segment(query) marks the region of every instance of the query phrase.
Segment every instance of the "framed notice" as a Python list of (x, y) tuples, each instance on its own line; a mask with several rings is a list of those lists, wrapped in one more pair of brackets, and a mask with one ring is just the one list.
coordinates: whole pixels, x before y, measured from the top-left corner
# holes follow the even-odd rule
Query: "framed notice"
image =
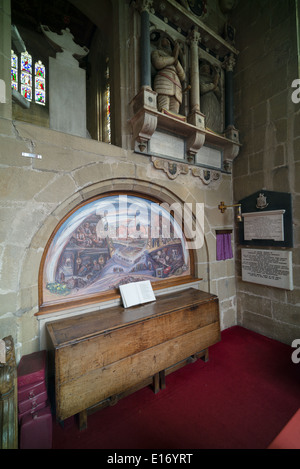
[(285, 210), (277, 210), (275, 211), (268, 211), (259, 213), (257, 212), (243, 213), (242, 215), (244, 219), (244, 237), (245, 241), (261, 240), (284, 241), (284, 216)]
[(283, 247), (293, 247), (292, 203), (291, 194), (285, 193), (262, 190), (240, 201), (242, 213), (242, 223), (240, 223), (239, 240), (241, 245), (258, 246)]
[(250, 249), (242, 249), (242, 280), (248, 282), (260, 284), (289, 290), (293, 290), (292, 251), (278, 250)]

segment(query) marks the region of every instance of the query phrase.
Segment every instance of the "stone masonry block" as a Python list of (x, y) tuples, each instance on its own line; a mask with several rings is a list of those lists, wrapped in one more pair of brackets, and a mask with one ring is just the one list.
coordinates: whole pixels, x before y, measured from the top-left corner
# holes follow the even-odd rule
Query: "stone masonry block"
[(30, 200), (48, 184), (53, 179), (53, 175), (48, 172), (43, 172), (31, 170), (31, 169), (17, 167), (2, 167), (0, 170), (0, 178), (1, 182), (0, 189), (0, 199), (12, 202)]

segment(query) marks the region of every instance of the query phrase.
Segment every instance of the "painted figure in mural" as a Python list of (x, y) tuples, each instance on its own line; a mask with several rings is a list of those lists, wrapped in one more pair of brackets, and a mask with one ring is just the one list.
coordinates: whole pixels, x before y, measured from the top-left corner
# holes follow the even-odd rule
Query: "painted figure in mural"
[(206, 121), (206, 127), (216, 132), (222, 133), (222, 117), (220, 101), (221, 99), (220, 74), (217, 68), (207, 62), (203, 62), (200, 66), (200, 91), (201, 97), (200, 102), (201, 112), (205, 115)]
[(185, 73), (183, 68), (178, 59), (179, 53), (179, 45), (176, 41), (172, 51), (171, 44), (168, 38), (161, 37), (158, 49), (153, 51), (151, 55), (152, 64), (158, 72), (157, 73), (154, 80), (154, 89), (158, 94), (158, 107), (159, 111), (165, 109), (178, 114), (181, 102), (182, 102), (182, 88), (181, 83), (185, 78)]

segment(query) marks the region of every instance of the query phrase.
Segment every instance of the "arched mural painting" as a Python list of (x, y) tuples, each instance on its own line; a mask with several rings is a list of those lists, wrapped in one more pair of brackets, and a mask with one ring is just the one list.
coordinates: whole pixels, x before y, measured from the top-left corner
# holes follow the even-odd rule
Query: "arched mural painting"
[(193, 277), (193, 264), (181, 226), (180, 219), (171, 215), (166, 205), (137, 194), (114, 193), (92, 199), (73, 210), (60, 224), (50, 239), (41, 265), (40, 280), (40, 308), (55, 305), (63, 305), (86, 299), (99, 298), (109, 292), (118, 294), (120, 284), (150, 279), (154, 288), (165, 286), (170, 280), (183, 282)]

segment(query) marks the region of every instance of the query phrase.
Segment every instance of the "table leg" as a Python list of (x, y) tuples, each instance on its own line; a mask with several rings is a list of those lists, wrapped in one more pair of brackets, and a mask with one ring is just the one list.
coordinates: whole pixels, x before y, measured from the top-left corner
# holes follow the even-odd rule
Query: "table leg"
[(163, 370), (159, 372), (160, 384), (160, 389), (162, 390), (166, 388), (165, 375), (165, 370)]
[(79, 427), (80, 431), (86, 429), (87, 427), (87, 410), (84, 410), (79, 413)]

